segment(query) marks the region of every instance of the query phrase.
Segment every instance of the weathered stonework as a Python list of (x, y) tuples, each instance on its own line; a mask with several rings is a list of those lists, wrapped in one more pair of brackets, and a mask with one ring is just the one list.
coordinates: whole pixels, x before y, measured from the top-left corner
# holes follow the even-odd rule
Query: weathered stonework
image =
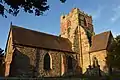
[(16, 45), (14, 45), (15, 50), (13, 54), (13, 57), (11, 65), (11, 71), (10, 76), (20, 76), (18, 77), (23, 76), (29, 76), (30, 77), (33, 73), (34, 72), (30, 69), (33, 69), (35, 66), (35, 59), (36, 55), (35, 57), (36, 49), (34, 48), (27, 47)]
[(14, 51), (12, 43), (12, 31), (10, 30), (8, 39), (6, 47), (6, 54), (7, 52), (6, 57), (4, 61), (5, 62), (4, 65), (5, 70), (4, 73), (5, 76), (8, 76), (10, 71), (10, 65), (12, 61), (13, 51)]
[(89, 57), (89, 52), (90, 44), (88, 40), (86, 32), (84, 28), (82, 27), (80, 27), (81, 39), (81, 54), (82, 62), (81, 60), (82, 66), (82, 71), (83, 73), (87, 71), (86, 70), (90, 64)]
[[(61, 37), (63, 37), (68, 38), (71, 42), (72, 46), (72, 50), (78, 53), (79, 53), (79, 66), (83, 67), (82, 68), (82, 72), (84, 73), (89, 64), (89, 59), (88, 61), (89, 57), (89, 55), (88, 51), (89, 53), (90, 44), (88, 40), (87, 34), (86, 31), (88, 29), (90, 29), (91, 32), (93, 32), (92, 21), (92, 17), (87, 15), (88, 14), (86, 14), (82, 12), (78, 10), (80, 9), (74, 8), (68, 15), (62, 16), (61, 17)], [(80, 19), (81, 15), (83, 16), (86, 22), (86, 25), (82, 27), (80, 21), (81, 21)], [(69, 23), (69, 24), (67, 23), (68, 21)], [(69, 33), (68, 31), (69, 28)]]
[[(34, 76), (39, 77), (53, 77), (66, 76), (80, 74), (77, 69), (76, 67), (78, 67), (77, 64), (76, 56), (77, 54), (68, 53), (56, 51), (49, 50), (43, 49), (34, 48), (28, 47), (17, 45), (15, 47), (16, 49), (14, 53), (13, 58), (11, 65), (11, 72), (10, 76), (15, 76), (32, 77)], [(48, 71), (44, 70), (44, 56), (48, 53), (50, 55), (51, 59), (51, 70)], [(67, 61), (65, 57), (67, 56), (65, 55), (68, 55), (72, 57), (73, 59), (73, 65), (72, 63), (73, 69), (71, 74), (67, 69), (67, 66), (66, 61)], [(33, 76), (31, 76), (32, 74)]]
[(94, 56), (98, 59), (98, 63), (100, 66), (100, 70), (104, 72), (104, 73), (108, 73), (108, 67), (106, 63), (107, 52), (108, 54), (107, 50), (102, 50), (100, 51), (92, 52), (90, 53), (91, 65), (93, 64), (93, 60), (92, 62)]

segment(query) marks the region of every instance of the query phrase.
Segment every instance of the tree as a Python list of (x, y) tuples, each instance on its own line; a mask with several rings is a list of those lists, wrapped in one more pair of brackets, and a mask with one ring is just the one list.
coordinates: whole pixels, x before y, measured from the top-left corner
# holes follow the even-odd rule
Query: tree
[(114, 42), (112, 44), (111, 50), (108, 56), (109, 56), (108, 59), (109, 62), (108, 63), (112, 66), (110, 67), (115, 68), (120, 69), (120, 62), (119, 64), (120, 60), (120, 35), (118, 35), (114, 40)]
[[(33, 13), (36, 15), (34, 16), (39, 16), (43, 14), (46, 10), (49, 10), (49, 5), (47, 4), (47, 0), (0, 0), (0, 15), (1, 15), (6, 18), (7, 18), (6, 12), (13, 15), (13, 16), (17, 16), (17, 15), (20, 11), (21, 10), (23, 9), (26, 13)], [(66, 0), (59, 0), (63, 3), (65, 3)]]
[(0, 47), (0, 54), (3, 54), (1, 53), (5, 50), (2, 50)]

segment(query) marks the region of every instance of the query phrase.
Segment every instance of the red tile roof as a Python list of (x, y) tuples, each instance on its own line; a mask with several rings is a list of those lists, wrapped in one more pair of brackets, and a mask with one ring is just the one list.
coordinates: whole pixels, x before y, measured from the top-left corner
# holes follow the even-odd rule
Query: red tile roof
[(111, 31), (106, 31), (108, 32), (104, 32), (96, 35), (92, 37), (92, 45), (90, 49), (90, 52), (95, 52), (96, 51), (103, 50), (107, 49), (109, 44), (109, 40), (110, 40), (112, 35)]
[(63, 38), (58, 36), (48, 34), (36, 31), (28, 29), (27, 29), (20, 27), (12, 25), (11, 30), (12, 30), (13, 40), (13, 44), (25, 45), (35, 47), (37, 47), (51, 49), (63, 51), (73, 52), (71, 48), (71, 44), (69, 40), (67, 38)]

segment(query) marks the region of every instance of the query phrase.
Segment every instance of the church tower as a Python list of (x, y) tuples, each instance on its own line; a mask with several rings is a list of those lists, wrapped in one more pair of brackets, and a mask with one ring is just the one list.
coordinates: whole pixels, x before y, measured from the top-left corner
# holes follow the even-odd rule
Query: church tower
[(79, 56), (77, 56), (78, 60), (78, 63), (81, 68), (82, 68), (82, 72), (84, 73), (85, 72), (87, 67), (88, 67), (89, 64), (90, 66), (89, 53), (89, 49), (91, 45), (91, 38), (94, 32), (92, 22), (92, 17), (87, 14), (86, 14), (78, 9), (79, 8), (73, 8), (71, 12), (70, 13), (66, 15), (62, 15), (61, 18), (60, 22), (61, 21), (60, 25), (61, 27), (60, 36), (66, 38), (68, 38), (70, 41), (72, 45), (72, 50), (75, 52), (79, 53)]

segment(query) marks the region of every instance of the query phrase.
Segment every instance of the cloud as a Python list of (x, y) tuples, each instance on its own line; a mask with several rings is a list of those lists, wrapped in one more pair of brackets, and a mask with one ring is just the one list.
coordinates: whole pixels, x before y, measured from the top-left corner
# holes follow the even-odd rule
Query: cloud
[(111, 17), (111, 21), (113, 22), (117, 21), (120, 17), (120, 5), (118, 6), (117, 7), (113, 9), (114, 13), (113, 17)]
[(97, 11), (92, 14), (94, 20), (95, 19), (96, 19), (100, 17), (102, 9), (100, 8), (98, 8)]
[(118, 33), (114, 31), (112, 31), (113, 37), (115, 37), (119, 35), (120, 35), (120, 33)]
[(93, 19), (95, 20), (99, 18), (100, 18), (102, 11), (104, 8), (103, 6), (98, 6), (97, 10), (92, 11), (90, 14), (91, 14)]

